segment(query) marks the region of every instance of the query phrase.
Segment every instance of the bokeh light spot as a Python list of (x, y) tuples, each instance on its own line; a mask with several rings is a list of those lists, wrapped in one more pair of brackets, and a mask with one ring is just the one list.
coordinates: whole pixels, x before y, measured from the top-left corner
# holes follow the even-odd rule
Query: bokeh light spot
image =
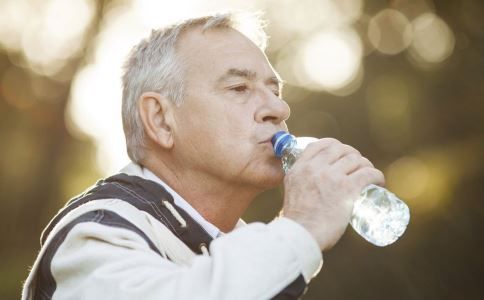
[(195, 0), (187, 1), (178, 1), (176, 5), (170, 1), (148, 0), (138, 0), (132, 2), (133, 7), (133, 11), (141, 22), (147, 27), (152, 28), (158, 28), (177, 21), (185, 17), (190, 17), (192, 13), (196, 11), (199, 5), (201, 5), (200, 1)]
[(303, 48), (304, 62), (304, 70), (310, 82), (319, 86), (323, 89), (330, 91), (339, 89), (344, 87), (352, 81), (356, 76), (360, 67), (362, 54), (362, 45), (358, 35), (351, 29), (346, 30), (328, 31), (316, 35), (309, 40)]
[(368, 28), (368, 36), (371, 43), (379, 52), (390, 55), (398, 54), (404, 50), (410, 45), (412, 38), (412, 33), (410, 23), (406, 16), (400, 12), (394, 9), (385, 9), (381, 11), (371, 19)]
[(0, 44), (7, 49), (16, 50), (20, 49), (21, 46), (22, 34), (27, 24), (26, 20), (29, 20), (33, 18), (37, 6), (24, 0), (2, 0), (0, 3), (0, 10), (2, 13), (0, 19)]
[(387, 184), (391, 190), (400, 196), (404, 199), (409, 200), (413, 199), (421, 195), (424, 191), (427, 185), (429, 176), (429, 170), (425, 163), (416, 157), (405, 156), (392, 163), (388, 168), (386, 174)]
[(412, 22), (413, 34), (413, 40), (409, 50), (410, 56), (418, 62), (423, 63), (433, 64), (442, 62), (452, 54), (455, 43), (454, 35), (446, 23), (439, 17), (432, 13), (425, 13), (418, 17)]
[(32, 70), (43, 75), (52, 76), (57, 72), (65, 65), (69, 58), (79, 52), (80, 46), (84, 44), (79, 42), (92, 19), (94, 14), (94, 4), (92, 0), (76, 0), (67, 2), (60, 0), (49, 0), (34, 16), (36, 17), (26, 20), (26, 26), (22, 36), (22, 49), (26, 59), (29, 63)]

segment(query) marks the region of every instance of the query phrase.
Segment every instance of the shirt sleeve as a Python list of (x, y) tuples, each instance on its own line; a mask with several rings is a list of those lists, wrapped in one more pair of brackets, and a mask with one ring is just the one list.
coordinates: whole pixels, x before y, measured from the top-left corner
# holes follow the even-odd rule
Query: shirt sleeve
[(287, 218), (279, 218), (268, 224), (253, 223), (233, 231), (213, 241), (210, 245), (210, 255), (196, 255), (187, 263), (176, 263), (154, 251), (141, 235), (122, 226), (97, 222), (85, 222), (77, 224), (69, 231), (53, 256), (50, 268), (57, 287), (52, 299), (224, 299), (268, 299), (277, 294), (302, 274), (306, 282), (318, 273), (322, 264), (322, 254), (315, 240), (302, 226)]

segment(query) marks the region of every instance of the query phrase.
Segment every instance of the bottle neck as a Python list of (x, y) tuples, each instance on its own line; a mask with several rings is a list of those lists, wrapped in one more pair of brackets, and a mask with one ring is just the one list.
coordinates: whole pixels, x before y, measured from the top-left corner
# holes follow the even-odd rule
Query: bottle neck
[(282, 145), (282, 149), (281, 153), (282, 153), (281, 157), (287, 155), (287, 154), (292, 152), (292, 151), (295, 147), (297, 145), (297, 141), (295, 137), (293, 136), (291, 136), (291, 138), (286, 140), (284, 143), (283, 147)]
[(294, 145), (294, 141), (296, 140), (295, 136), (292, 135), (287, 132), (283, 131), (280, 131), (274, 135), (272, 139), (272, 143), (274, 148), (274, 153), (276, 157), (282, 157), (284, 152), (286, 148), (291, 147)]

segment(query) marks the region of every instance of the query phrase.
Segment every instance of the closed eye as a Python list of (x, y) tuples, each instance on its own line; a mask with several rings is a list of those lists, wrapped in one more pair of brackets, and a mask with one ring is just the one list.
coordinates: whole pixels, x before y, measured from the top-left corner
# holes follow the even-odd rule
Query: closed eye
[[(245, 84), (239, 84), (241, 85), (232, 86), (227, 89), (234, 91), (238, 93), (244, 93), (248, 91), (249, 90), (249, 86)], [(280, 96), (280, 92), (279, 89), (273, 89), (272, 92), (276, 97), (278, 97)]]
[(246, 92), (248, 90), (248, 86), (244, 84), (245, 85), (239, 85), (231, 87), (229, 89), (237, 92), (240, 93)]

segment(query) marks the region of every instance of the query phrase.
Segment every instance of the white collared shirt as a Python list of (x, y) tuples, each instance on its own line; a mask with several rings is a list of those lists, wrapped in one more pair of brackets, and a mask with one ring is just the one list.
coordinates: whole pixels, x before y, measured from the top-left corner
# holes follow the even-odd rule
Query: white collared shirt
[[(167, 184), (164, 182), (152, 172), (148, 169), (142, 166), (142, 173), (144, 178), (152, 181), (156, 182), (162, 186), (173, 196), (175, 205), (181, 208), (186, 212), (198, 223), (203, 227), (208, 234), (214, 238), (218, 237), (224, 234), (219, 228), (209, 222), (183, 198)], [(240, 225), (241, 220), (238, 221), (236, 228)]]

